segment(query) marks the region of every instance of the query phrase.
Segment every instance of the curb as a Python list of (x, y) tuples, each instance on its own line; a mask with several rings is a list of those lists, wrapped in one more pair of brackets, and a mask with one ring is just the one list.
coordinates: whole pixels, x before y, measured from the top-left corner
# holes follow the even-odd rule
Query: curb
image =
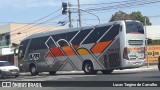
[(148, 71), (158, 71), (158, 69), (157, 65), (151, 65), (148, 67), (149, 66), (144, 66), (137, 68), (130, 69), (118, 70), (113, 70), (116, 72), (135, 72)]

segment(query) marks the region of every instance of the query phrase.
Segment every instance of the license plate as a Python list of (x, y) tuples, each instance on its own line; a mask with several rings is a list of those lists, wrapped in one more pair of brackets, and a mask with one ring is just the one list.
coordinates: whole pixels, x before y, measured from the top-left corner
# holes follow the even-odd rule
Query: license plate
[(12, 72), (12, 74), (16, 74), (18, 72)]
[(128, 55), (131, 57), (136, 57), (136, 55)]

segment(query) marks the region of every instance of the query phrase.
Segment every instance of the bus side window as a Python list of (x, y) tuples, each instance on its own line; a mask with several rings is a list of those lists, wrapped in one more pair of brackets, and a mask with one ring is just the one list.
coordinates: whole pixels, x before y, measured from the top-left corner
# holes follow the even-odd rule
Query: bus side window
[(122, 30), (122, 24), (119, 29), (121, 32)]

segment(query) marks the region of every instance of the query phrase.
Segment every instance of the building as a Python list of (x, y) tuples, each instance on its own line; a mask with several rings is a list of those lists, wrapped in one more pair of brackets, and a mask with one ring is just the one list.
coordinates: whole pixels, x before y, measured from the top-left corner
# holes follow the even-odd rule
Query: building
[(147, 38), (149, 38), (153, 40), (157, 40), (160, 39), (160, 25), (154, 25), (152, 26), (146, 26), (147, 36)]
[[(146, 46), (147, 55), (146, 59), (146, 63), (152, 63), (157, 64), (158, 63), (158, 59), (160, 55), (160, 45), (148, 45), (150, 46)], [(154, 40), (160, 40), (160, 25), (154, 25), (150, 26), (146, 26), (146, 29), (147, 33), (146, 31), (147, 35), (146, 34), (147, 37), (148, 38)]]
[(28, 36), (36, 33), (44, 32), (49, 31), (62, 29), (63, 27), (48, 26), (42, 25), (26, 24), (10, 23), (10, 24), (2, 26), (0, 26), (0, 60), (6, 60), (10, 62), (11, 64), (15, 64), (17, 65), (16, 57), (14, 57), (14, 49), (16, 44), (20, 44), (21, 40), (22, 40)]

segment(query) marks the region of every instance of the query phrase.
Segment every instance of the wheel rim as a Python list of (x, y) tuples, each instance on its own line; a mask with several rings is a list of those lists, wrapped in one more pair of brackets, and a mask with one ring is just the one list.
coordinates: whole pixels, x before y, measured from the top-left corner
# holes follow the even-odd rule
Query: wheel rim
[(88, 72), (90, 72), (92, 68), (93, 67), (89, 64), (88, 63), (85, 67), (85, 71)]
[(36, 72), (36, 68), (34, 67), (33, 66), (31, 70), (33, 74), (34, 73)]

